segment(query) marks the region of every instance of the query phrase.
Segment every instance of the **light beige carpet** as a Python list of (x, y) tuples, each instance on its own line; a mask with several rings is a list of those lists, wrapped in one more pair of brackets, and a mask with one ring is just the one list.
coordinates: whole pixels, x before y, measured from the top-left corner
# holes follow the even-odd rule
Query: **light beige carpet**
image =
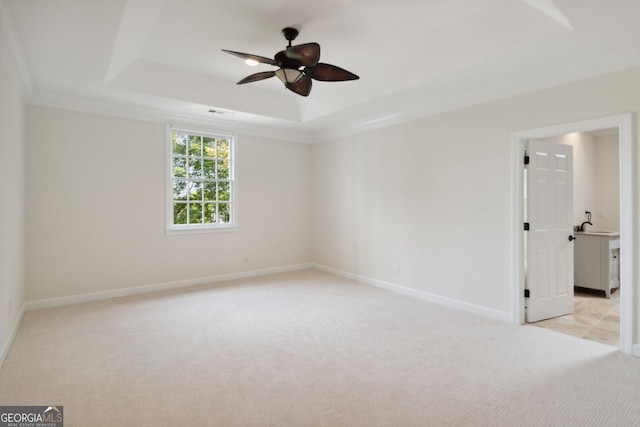
[(640, 424), (640, 360), (620, 355), (615, 348), (539, 328), (508, 325), (357, 283), (312, 269), (172, 292), (165, 292), (30, 312), (26, 314), (10, 353), (0, 372), (0, 404), (64, 405), (65, 426), (474, 426), (482, 425), (527, 426), (619, 426)]

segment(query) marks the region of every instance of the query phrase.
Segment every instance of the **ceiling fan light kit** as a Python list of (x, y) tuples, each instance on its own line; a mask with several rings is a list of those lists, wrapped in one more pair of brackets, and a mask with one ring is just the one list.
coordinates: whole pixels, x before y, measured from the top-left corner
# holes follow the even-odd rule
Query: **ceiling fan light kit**
[(301, 96), (308, 96), (312, 86), (312, 80), (325, 81), (341, 81), (356, 80), (360, 77), (342, 68), (333, 65), (319, 62), (320, 54), (320, 45), (316, 43), (308, 43), (300, 45), (292, 46), (291, 42), (298, 36), (299, 32), (295, 28), (287, 27), (282, 30), (285, 39), (289, 42), (285, 50), (278, 52), (273, 59), (265, 57), (222, 49), (226, 53), (243, 58), (248, 63), (261, 63), (280, 67), (275, 71), (255, 73), (240, 80), (237, 84), (244, 84), (266, 79), (275, 76), (282, 81), (286, 88)]
[(297, 70), (295, 69), (281, 68), (275, 71), (275, 75), (286, 85), (287, 83), (292, 84), (296, 82), (303, 75), (302, 71)]

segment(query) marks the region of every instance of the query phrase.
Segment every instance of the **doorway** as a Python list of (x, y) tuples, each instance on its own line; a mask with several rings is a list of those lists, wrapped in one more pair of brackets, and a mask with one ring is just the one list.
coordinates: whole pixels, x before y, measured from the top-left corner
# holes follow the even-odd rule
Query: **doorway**
[(632, 233), (633, 205), (633, 186), (631, 165), (632, 161), (631, 114), (624, 114), (515, 132), (512, 136), (512, 279), (512, 321), (516, 324), (525, 324), (525, 254), (523, 225), (525, 208), (523, 191), (524, 183), (524, 154), (525, 146), (529, 140), (547, 138), (577, 132), (592, 132), (602, 129), (617, 128), (619, 136), (620, 203), (620, 280), (623, 285), (620, 290), (620, 351), (625, 354), (633, 354), (632, 338), (634, 333), (632, 303), (636, 284), (632, 281), (634, 274), (633, 258), (634, 238)]
[[(527, 299), (526, 320), (529, 324), (589, 340), (619, 347), (620, 339), (620, 328), (619, 255), (619, 231), (620, 227), (619, 190), (620, 177), (619, 168), (619, 137), (617, 127), (598, 131), (573, 133), (542, 139), (546, 143), (572, 147), (573, 205), (568, 222), (571, 228), (568, 233), (574, 235), (573, 242), (564, 242), (563, 247), (574, 249), (573, 257), (575, 261), (570, 263), (571, 272), (565, 276), (570, 279), (566, 287), (567, 291), (575, 291), (566, 314), (560, 310), (539, 320), (532, 320), (536, 307), (535, 300)], [(526, 207), (542, 207), (535, 197), (527, 200)], [(537, 174), (529, 165), (525, 171)], [(531, 272), (527, 271), (527, 281), (531, 280)], [(529, 233), (525, 233), (525, 239), (529, 239)]]

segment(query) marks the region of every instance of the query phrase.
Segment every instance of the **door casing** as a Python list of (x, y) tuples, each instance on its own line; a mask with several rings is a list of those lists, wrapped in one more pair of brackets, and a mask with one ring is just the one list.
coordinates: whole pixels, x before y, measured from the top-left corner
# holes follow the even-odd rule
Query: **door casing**
[(524, 289), (525, 285), (524, 258), (524, 196), (523, 192), (524, 178), (524, 144), (530, 139), (544, 138), (576, 132), (581, 132), (612, 128), (617, 128), (619, 133), (620, 199), (620, 284), (620, 351), (624, 354), (640, 357), (640, 345), (632, 345), (636, 327), (633, 321), (635, 317), (633, 299), (637, 293), (636, 272), (634, 249), (637, 240), (633, 228), (633, 222), (635, 207), (635, 187), (632, 170), (634, 156), (633, 147), (633, 114), (627, 113), (519, 131), (512, 133), (511, 156), (512, 171), (511, 188), (512, 199), (511, 208), (511, 251), (512, 255), (511, 264), (511, 290), (512, 324), (525, 324), (525, 312)]

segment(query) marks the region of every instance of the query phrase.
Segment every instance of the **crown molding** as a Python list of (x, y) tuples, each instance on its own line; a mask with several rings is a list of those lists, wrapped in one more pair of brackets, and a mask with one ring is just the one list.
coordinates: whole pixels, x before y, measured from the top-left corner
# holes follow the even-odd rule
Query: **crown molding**
[[(453, 111), (578, 81), (596, 77), (640, 66), (640, 59), (628, 51), (600, 60), (595, 64), (590, 60), (564, 67), (550, 70), (546, 74), (526, 77), (516, 81), (511, 81), (450, 97), (443, 96), (429, 103), (421, 104), (415, 100), (428, 98), (418, 90), (412, 91), (405, 103), (396, 98), (393, 103), (396, 107), (393, 112), (346, 121), (341, 124), (327, 124), (324, 131), (305, 131), (303, 122), (298, 130), (292, 130), (279, 127), (201, 116), (158, 108), (129, 105), (118, 102), (47, 92), (38, 92), (30, 95), (28, 103), (34, 105), (157, 122), (174, 122), (209, 127), (214, 126), (221, 130), (256, 136), (301, 143), (320, 143)], [(403, 109), (398, 109), (397, 105), (405, 105)]]
[[(22, 79), (29, 95), (28, 104), (156, 122), (174, 122), (217, 129), (260, 137), (300, 143), (320, 143), (453, 111), (578, 81), (596, 77), (640, 66), (640, 57), (629, 50), (621, 53), (612, 54), (605, 58), (589, 59), (565, 66), (552, 69), (543, 74), (532, 75), (452, 96), (441, 93), (435, 97), (430, 94), (430, 86), (423, 86), (389, 97), (378, 99), (372, 102), (381, 106), (380, 111), (384, 111), (384, 105), (394, 105), (393, 109), (378, 114), (372, 113), (367, 116), (354, 115), (338, 123), (327, 121), (321, 130), (312, 130), (303, 123), (265, 124), (192, 114), (184, 111), (166, 109), (159, 105), (155, 107), (132, 105), (116, 100), (105, 100), (95, 96), (80, 96), (33, 90), (30, 78)], [(22, 61), (17, 66), (19, 75), (30, 76), (26, 62)], [(6, 51), (11, 44), (3, 45)], [(1, 24), (0, 31), (6, 31)]]
[[(428, 99), (428, 95), (423, 95), (425, 88), (416, 88), (407, 96), (406, 109), (395, 109), (389, 114), (383, 114), (353, 121), (342, 126), (335, 126), (313, 134), (313, 143), (319, 143), (346, 137), (356, 134), (408, 122), (457, 110), (550, 88), (626, 70), (640, 67), (640, 58), (634, 50), (630, 50), (610, 55), (604, 58), (590, 59), (563, 67), (551, 69), (544, 74), (530, 76), (450, 97), (445, 96), (428, 103), (421, 104), (414, 101), (418, 98)], [(394, 106), (404, 104), (395, 98)]]
[(38, 106), (105, 115), (138, 120), (163, 123), (172, 122), (209, 128), (214, 127), (223, 131), (235, 132), (258, 137), (263, 137), (286, 141), (309, 144), (313, 142), (312, 135), (302, 132), (297, 132), (267, 126), (214, 118), (199, 116), (182, 112), (142, 106), (130, 105), (123, 103), (56, 93), (39, 91), (29, 98), (28, 104)]

